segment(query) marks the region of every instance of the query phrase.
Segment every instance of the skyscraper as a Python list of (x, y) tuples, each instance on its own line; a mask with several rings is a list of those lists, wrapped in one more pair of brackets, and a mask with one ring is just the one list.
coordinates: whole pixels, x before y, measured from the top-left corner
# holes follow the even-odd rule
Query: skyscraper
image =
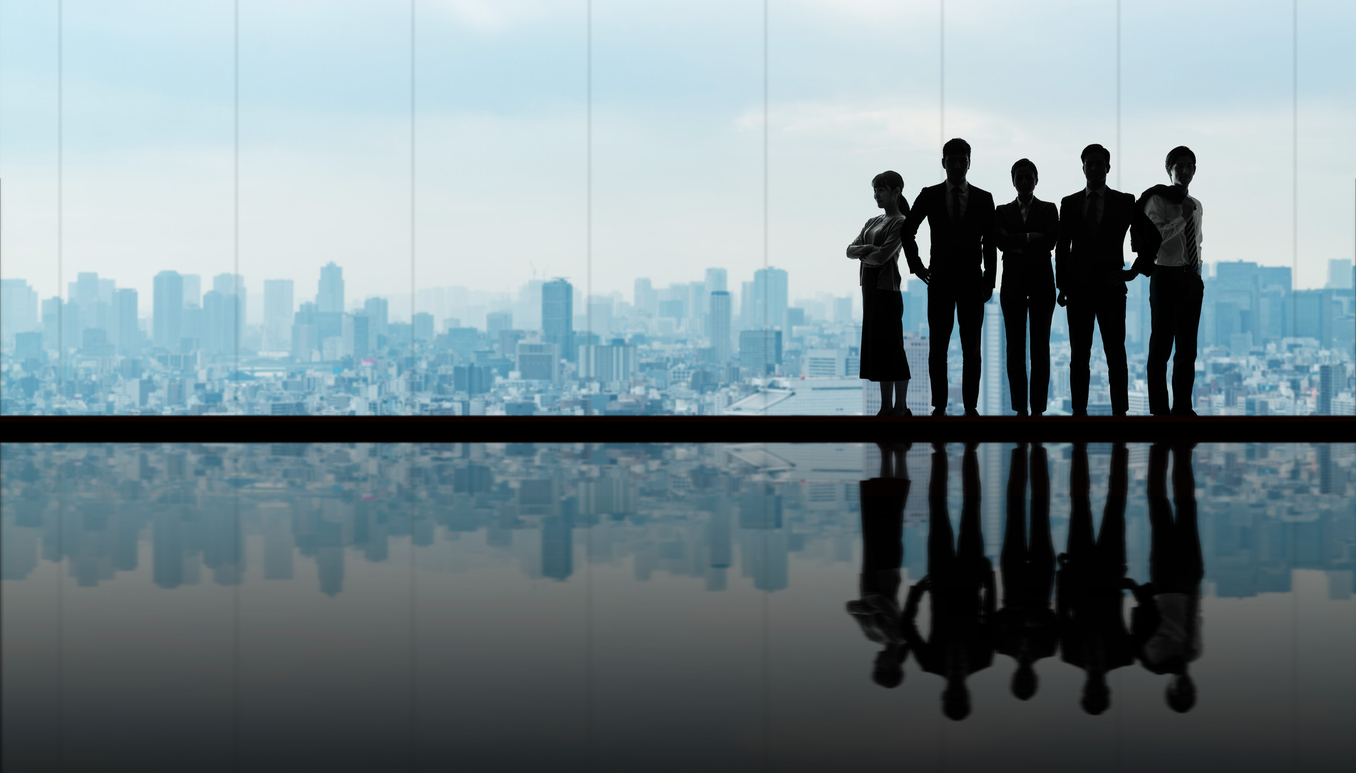
[(110, 336), (119, 354), (125, 356), (135, 356), (139, 353), (140, 339), (138, 312), (138, 292), (133, 289), (119, 289), (114, 293), (113, 314), (113, 329)]
[(29, 286), (25, 279), (0, 279), (0, 337), (8, 344), (17, 333), (31, 332), (39, 325), (38, 296), (35, 290)]
[(985, 304), (982, 337), (980, 410), (983, 415), (998, 416), (1006, 413), (1011, 400), (1006, 373), (1006, 351), (1005, 328), (1000, 306), (996, 301)]
[(294, 311), (293, 280), (264, 280), (264, 350), (271, 352), (282, 352), (289, 348)]
[(556, 279), (542, 285), (541, 319), (545, 342), (557, 344), (564, 359), (573, 362), (575, 358), (573, 323), (573, 287), (566, 279)]
[(201, 286), (201, 276), (196, 274), (181, 274), (183, 288), (182, 295), (184, 306), (200, 306), (202, 293)]
[(731, 297), (729, 291), (720, 290), (711, 293), (708, 333), (712, 346), (715, 350), (715, 358), (717, 362), (722, 364), (730, 359), (732, 342), (730, 325), (731, 319)]
[(637, 311), (652, 317), (658, 316), (658, 295), (652, 286), (651, 280), (647, 278), (639, 278), (634, 281), (634, 305)]
[(786, 271), (774, 268), (755, 270), (752, 292), (752, 314), (749, 320), (754, 328), (779, 328), (785, 325), (785, 315), (788, 303), (788, 275)]
[(342, 269), (332, 261), (321, 268), (320, 278), (316, 303), (320, 312), (339, 313), (344, 312), (345, 291)]
[(1345, 381), (1345, 366), (1328, 364), (1319, 366), (1319, 385), (1316, 409), (1316, 415), (1331, 415), (1333, 411), (1332, 407), (1333, 399), (1338, 387), (1337, 381), (1340, 376)]
[(1354, 274), (1352, 261), (1344, 258), (1329, 260), (1328, 280), (1326, 285), (1327, 289), (1353, 289)]
[(179, 352), (182, 329), (184, 302), (184, 277), (173, 271), (162, 271), (155, 276), (153, 294), (153, 345), (175, 352)]

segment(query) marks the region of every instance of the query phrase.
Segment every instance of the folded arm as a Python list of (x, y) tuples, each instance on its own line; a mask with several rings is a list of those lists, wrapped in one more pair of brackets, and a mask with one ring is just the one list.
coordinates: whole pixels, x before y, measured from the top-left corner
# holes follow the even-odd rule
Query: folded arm
[(881, 266), (897, 258), (902, 246), (902, 220), (897, 220), (888, 225), (882, 244), (861, 257), (864, 264), (874, 266)]

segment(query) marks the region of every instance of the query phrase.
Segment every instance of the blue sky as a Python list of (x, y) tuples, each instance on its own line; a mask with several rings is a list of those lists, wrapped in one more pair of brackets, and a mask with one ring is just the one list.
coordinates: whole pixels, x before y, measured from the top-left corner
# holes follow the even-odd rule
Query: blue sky
[[(952, 2), (945, 5), (945, 134), (967, 137), (975, 148), (971, 181), (1007, 201), (1011, 161), (1030, 156), (1042, 170), (1037, 196), (1054, 201), (1082, 186), (1077, 153), (1091, 141), (1113, 150), (1112, 184), (1136, 192), (1163, 179), (1162, 154), (1181, 142), (1196, 149), (1201, 167), (1193, 192), (1205, 202), (1205, 259), (1292, 264), (1292, 3), (1288, 2), (1122, 2), (1121, 141), (1116, 140), (1116, 2)], [(508, 292), (532, 276), (566, 276), (581, 286), (588, 280), (586, 9), (585, 0), (415, 0), (415, 281), (420, 288), (452, 284)], [(240, 270), (253, 292), (268, 278), (295, 278), (299, 301), (313, 294), (319, 266), (332, 259), (344, 266), (351, 297), (408, 292), (411, 280), (410, 3), (387, 0), (240, 0)], [(757, 0), (594, 1), (592, 8), (592, 280), (594, 292), (629, 292), (637, 275), (662, 283), (697, 280), (707, 266), (726, 266), (734, 289), (763, 263), (763, 3)], [(66, 279), (91, 269), (149, 294), (151, 276), (162, 267), (207, 275), (231, 271), (233, 256), (233, 5), (232, 1), (65, 0), (62, 246)], [(903, 173), (910, 196), (940, 178), (939, 3), (865, 0), (769, 0), (768, 258), (791, 272), (791, 296), (856, 294), (856, 273), (841, 249), (874, 212), (868, 181), (887, 167)], [(56, 3), (0, 0), (0, 176), (4, 181), (3, 276), (27, 278), (47, 297), (56, 290), (57, 195)], [(1356, 201), (1356, 2), (1299, 3), (1299, 285), (1320, 286), (1330, 258), (1351, 258)]]

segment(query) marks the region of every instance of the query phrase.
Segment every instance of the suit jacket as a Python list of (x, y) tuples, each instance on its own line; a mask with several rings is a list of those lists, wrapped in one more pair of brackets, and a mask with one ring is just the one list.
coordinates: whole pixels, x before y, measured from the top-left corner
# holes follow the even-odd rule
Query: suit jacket
[[(1018, 286), (1048, 288), (1054, 287), (1054, 273), (1051, 256), (1059, 235), (1059, 213), (1055, 203), (1038, 200), (1033, 196), (1027, 219), (1023, 221), (1019, 204), (1012, 202), (998, 206), (995, 212), (998, 248), (1003, 251), (1004, 271), (1003, 287), (1020, 282)], [(1023, 235), (1029, 232), (1042, 234), (1041, 238), (1028, 243)]]
[(970, 184), (966, 211), (960, 223), (953, 226), (946, 204), (946, 187), (944, 183), (922, 189), (905, 220), (902, 235), (903, 246), (911, 272), (917, 275), (923, 268), (915, 235), (925, 218), (929, 224), (931, 237), (930, 261), (928, 267), (934, 285), (947, 290), (981, 289), (986, 282), (989, 289), (993, 288), (997, 266), (997, 242), (994, 201), (990, 193)]
[(1127, 232), (1131, 235), (1132, 249), (1139, 254), (1155, 254), (1158, 246), (1153, 236), (1157, 229), (1135, 202), (1133, 195), (1108, 188), (1105, 192), (1102, 218), (1095, 228), (1089, 228), (1083, 213), (1086, 189), (1062, 199), (1059, 216), (1060, 224), (1055, 261), (1057, 284), (1059, 290), (1074, 298), (1084, 293), (1127, 292), (1119, 273), (1125, 267), (1124, 243)]

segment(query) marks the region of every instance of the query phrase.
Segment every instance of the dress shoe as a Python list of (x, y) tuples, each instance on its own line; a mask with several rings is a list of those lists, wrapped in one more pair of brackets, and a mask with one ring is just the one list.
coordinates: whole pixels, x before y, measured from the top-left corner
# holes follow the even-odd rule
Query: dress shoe
[(1195, 411), (1189, 408), (1184, 409), (1180, 410), (1175, 409), (1172, 411), (1172, 415), (1177, 416), (1189, 416), (1194, 417), (1198, 415)]
[(1087, 417), (1088, 415), (1085, 409), (1084, 411), (1073, 411), (1071, 416), (1078, 417)]
[(1015, 413), (1016, 416), (1021, 417), (1027, 417), (1028, 415), (1027, 411), (1023, 410), (1017, 410)]
[(966, 408), (964, 412), (964, 416), (978, 416), (980, 415), (976, 409), (972, 408)]
[(931, 415), (935, 417), (940, 416), (947, 416), (945, 408), (934, 408)]

